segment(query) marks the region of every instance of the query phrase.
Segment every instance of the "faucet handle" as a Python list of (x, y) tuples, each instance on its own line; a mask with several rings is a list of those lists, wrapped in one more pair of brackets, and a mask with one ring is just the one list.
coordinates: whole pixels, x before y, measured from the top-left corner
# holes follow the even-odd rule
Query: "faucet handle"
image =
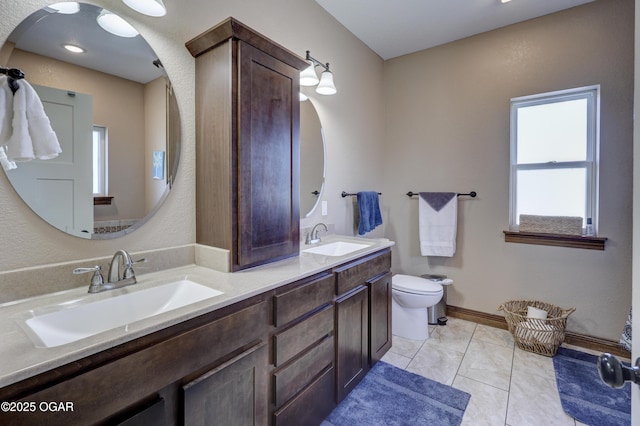
[(122, 279), (126, 279), (133, 278), (135, 281), (135, 273), (133, 269), (134, 264), (144, 263), (148, 262), (146, 258), (142, 258), (135, 261), (131, 261), (129, 264), (125, 265), (125, 269), (124, 270)]
[(95, 267), (87, 268), (77, 268), (73, 270), (73, 274), (81, 274), (85, 273), (94, 272), (94, 274), (91, 279), (91, 281), (88, 292), (93, 293), (98, 292), (100, 288), (104, 285), (104, 281), (103, 277), (101, 273), (101, 266), (97, 265)]

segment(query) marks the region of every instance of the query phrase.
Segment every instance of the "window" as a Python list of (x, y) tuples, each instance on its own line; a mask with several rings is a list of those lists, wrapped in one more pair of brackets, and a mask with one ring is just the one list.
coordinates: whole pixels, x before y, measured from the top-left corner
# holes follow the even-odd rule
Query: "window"
[(579, 216), (583, 218), (583, 230), (588, 218), (592, 218), (594, 228), (597, 227), (598, 193), (599, 87), (588, 87), (511, 99), (511, 172), (510, 195), (510, 231), (517, 231), (521, 214), (553, 216)]
[(106, 127), (94, 126), (92, 134), (93, 146), (93, 196), (107, 196), (108, 192), (107, 179), (108, 175), (107, 170), (107, 131)]

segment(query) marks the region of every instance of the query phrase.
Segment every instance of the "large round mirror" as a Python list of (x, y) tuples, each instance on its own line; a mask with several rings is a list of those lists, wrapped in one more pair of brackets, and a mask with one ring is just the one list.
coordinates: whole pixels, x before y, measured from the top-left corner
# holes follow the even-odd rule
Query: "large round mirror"
[[(83, 3), (74, 14), (47, 7), (32, 14), (12, 32), (0, 53), (0, 63), (8, 68), (20, 69), (39, 97), (62, 148), (62, 153), (54, 159), (16, 162), (14, 167), (3, 167), (14, 188), (31, 209), (50, 224), (67, 233), (83, 238), (104, 239), (124, 235), (140, 227), (158, 208), (168, 194), (177, 170), (180, 147), (180, 125), (177, 104), (169, 81), (159, 59), (141, 35), (122, 37), (106, 31), (97, 22), (98, 16), (106, 13), (102, 8)], [(75, 46), (76, 52), (65, 50), (65, 46)]]
[(307, 100), (300, 103), (300, 210), (302, 218), (308, 217), (313, 213), (319, 202), (324, 185), (325, 171), (325, 152), (324, 135), (318, 115), (311, 100)]

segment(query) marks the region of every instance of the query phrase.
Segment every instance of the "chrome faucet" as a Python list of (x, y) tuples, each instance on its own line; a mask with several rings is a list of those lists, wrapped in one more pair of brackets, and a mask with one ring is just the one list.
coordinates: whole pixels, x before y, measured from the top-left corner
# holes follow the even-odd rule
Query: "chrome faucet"
[(318, 235), (318, 227), (321, 226), (323, 227), (325, 232), (328, 232), (328, 229), (325, 223), (318, 223), (312, 228), (311, 232), (307, 233), (305, 241), (305, 244), (309, 245), (314, 244), (320, 243), (321, 239)]
[[(133, 264), (146, 262), (146, 257), (134, 262), (128, 252), (124, 250), (118, 250), (114, 255), (110, 263), (107, 283), (105, 283), (101, 273), (101, 267), (98, 265), (92, 268), (77, 268), (73, 270), (73, 274), (78, 274), (90, 272), (94, 272), (88, 292), (95, 293), (118, 288), (134, 284), (137, 282), (133, 268)], [(120, 267), (122, 263), (123, 269), (122, 273), (120, 273)]]

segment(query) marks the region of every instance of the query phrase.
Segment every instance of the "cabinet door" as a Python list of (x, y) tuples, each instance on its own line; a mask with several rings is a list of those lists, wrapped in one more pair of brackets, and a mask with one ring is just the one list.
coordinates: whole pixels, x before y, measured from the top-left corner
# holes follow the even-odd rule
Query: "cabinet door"
[(267, 405), (268, 401), (267, 369), (268, 359), (267, 345), (261, 342), (223, 364), (184, 386), (184, 424), (188, 426), (193, 425), (212, 425), (231, 426), (264, 425), (268, 423)]
[(238, 42), (240, 70), (239, 87), (238, 148), (238, 183), (237, 187), (238, 207), (238, 264), (241, 268), (296, 255), (299, 249), (299, 71), (242, 41)]
[(336, 385), (337, 389), (336, 396), (338, 403), (355, 387), (366, 374), (368, 370), (368, 296), (367, 287), (362, 285), (336, 300), (335, 304), (337, 329), (336, 330)]
[(387, 273), (368, 281), (369, 295), (369, 364), (371, 368), (388, 350), (391, 346), (392, 342), (391, 323), (392, 314), (391, 307), (392, 288), (391, 279), (391, 273)]

